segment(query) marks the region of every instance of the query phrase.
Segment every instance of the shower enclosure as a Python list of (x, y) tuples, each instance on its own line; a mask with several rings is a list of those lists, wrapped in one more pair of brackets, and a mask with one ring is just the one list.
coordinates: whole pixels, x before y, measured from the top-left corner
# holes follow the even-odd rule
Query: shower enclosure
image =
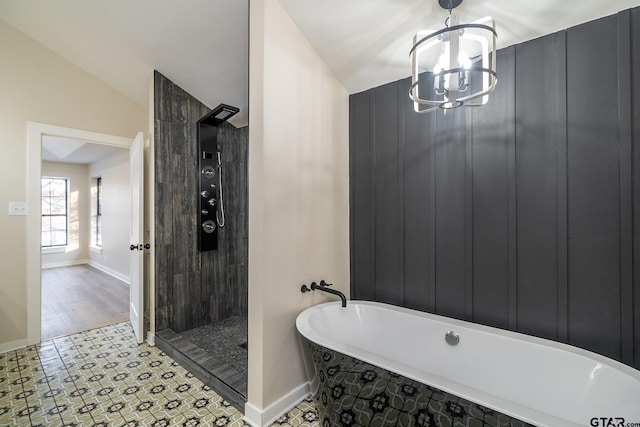
[[(238, 128), (224, 121), (226, 112), (219, 116), (156, 71), (154, 82), (155, 133), (154, 137), (155, 199), (155, 344), (239, 409), (243, 409), (246, 400), (247, 378), (247, 262), (248, 252), (247, 229), (247, 155), (248, 127)], [(199, 143), (200, 132), (207, 140), (204, 145)], [(203, 123), (205, 130), (197, 131)]]

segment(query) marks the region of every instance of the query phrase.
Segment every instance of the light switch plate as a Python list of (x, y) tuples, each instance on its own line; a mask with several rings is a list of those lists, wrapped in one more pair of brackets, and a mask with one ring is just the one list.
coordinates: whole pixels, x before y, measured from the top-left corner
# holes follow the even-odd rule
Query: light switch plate
[(28, 214), (28, 207), (26, 202), (10, 202), (9, 205), (9, 215), (12, 216), (24, 216)]

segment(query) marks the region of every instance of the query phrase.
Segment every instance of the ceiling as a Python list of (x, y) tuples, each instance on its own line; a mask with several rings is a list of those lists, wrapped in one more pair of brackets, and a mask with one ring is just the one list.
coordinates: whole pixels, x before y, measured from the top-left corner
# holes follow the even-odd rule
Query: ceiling
[[(15, 0), (0, 0), (0, 18), (65, 58), (146, 107), (148, 102), (148, 84), (152, 70), (156, 69), (211, 108), (223, 103), (239, 107), (242, 111), (229, 121), (238, 127), (248, 123), (248, 0)], [(349, 93), (354, 93), (406, 77), (410, 74), (408, 53), (416, 30), (441, 28), (448, 13), (431, 0), (279, 0), (282, 5)], [(456, 9), (462, 22), (470, 22), (490, 14), (496, 20), (499, 47), (504, 47), (640, 5), (640, 0), (466, 0)]]
[[(410, 76), (409, 53), (413, 37), (418, 30), (441, 29), (449, 12), (440, 7), (437, 0), (279, 0), (282, 5), (349, 93), (355, 93)], [(460, 18), (460, 23), (472, 22), (489, 15), (495, 20), (498, 37), (498, 48), (502, 48), (640, 5), (640, 0), (465, 0), (455, 10)]]
[(242, 111), (229, 121), (238, 127), (248, 123), (248, 0), (0, 0), (0, 18), (58, 54), (134, 100), (146, 108), (148, 103), (149, 80), (154, 68), (211, 108), (223, 103), (239, 107)]
[(42, 160), (44, 161), (83, 164), (89, 165), (98, 161), (103, 160), (122, 151), (129, 151), (125, 148), (93, 143), (85, 141), (45, 135), (42, 138)]

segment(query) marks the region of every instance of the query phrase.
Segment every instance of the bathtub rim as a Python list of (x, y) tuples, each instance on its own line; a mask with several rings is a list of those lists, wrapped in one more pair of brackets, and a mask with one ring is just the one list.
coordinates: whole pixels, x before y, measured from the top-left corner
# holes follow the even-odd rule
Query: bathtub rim
[[(296, 328), (302, 337), (319, 345), (411, 379), (486, 407), (528, 423), (542, 427), (547, 426), (579, 426), (583, 425), (541, 411), (482, 391), (431, 373), (425, 370), (412, 367), (351, 345), (328, 339), (323, 336), (314, 336), (308, 320), (314, 313), (330, 307), (342, 308), (339, 302), (328, 302), (311, 306), (299, 313), (296, 319)], [(640, 371), (618, 361), (582, 348), (551, 340), (521, 333), (407, 308), (385, 303), (361, 300), (350, 300), (347, 304), (347, 308), (351, 305), (371, 306), (415, 316), (438, 322), (444, 322), (454, 327), (458, 326), (522, 341), (527, 343), (551, 348), (568, 352), (608, 366), (625, 374), (640, 382)]]

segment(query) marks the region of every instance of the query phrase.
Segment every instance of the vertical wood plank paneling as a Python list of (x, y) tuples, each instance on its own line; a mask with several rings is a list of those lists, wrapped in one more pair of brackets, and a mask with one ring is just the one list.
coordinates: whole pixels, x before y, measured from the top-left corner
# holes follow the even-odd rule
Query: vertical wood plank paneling
[(466, 241), (465, 248), (465, 277), (464, 281), (465, 297), (465, 302), (464, 306), (465, 314), (465, 319), (473, 319), (473, 278), (474, 272), (473, 265), (474, 261), (473, 254), (473, 225), (474, 221), (473, 210), (473, 181), (474, 167), (473, 124), (474, 118), (473, 111), (465, 111), (465, 179), (465, 237)]
[(513, 178), (510, 174), (510, 145), (515, 144), (515, 134), (513, 124), (514, 110), (514, 71), (515, 49), (511, 47), (498, 52), (498, 73), (500, 81), (488, 104), (473, 111), (473, 284), (473, 318), (476, 322), (509, 329), (510, 260), (510, 223), (515, 223), (515, 218), (510, 220), (510, 187), (514, 185)]
[(506, 129), (508, 134), (507, 147), (507, 159), (508, 193), (507, 195), (508, 221), (508, 326), (510, 330), (517, 330), (517, 257), (518, 251), (517, 238), (517, 162), (515, 108), (516, 77), (515, 76), (516, 68), (515, 47), (513, 47), (507, 63), (511, 68), (506, 77), (512, 79), (506, 82), (509, 86), (506, 109), (507, 113), (507, 124)]
[(558, 307), (557, 293), (558, 285), (558, 216), (557, 176), (559, 163), (556, 133), (558, 107), (555, 97), (549, 98), (548, 92), (539, 89), (545, 86), (556, 87), (557, 73), (556, 50), (556, 34), (516, 45), (516, 98), (517, 226), (518, 249), (517, 254), (517, 330), (534, 335), (557, 339)]
[(398, 191), (398, 127), (398, 108), (397, 85), (393, 83), (375, 89), (375, 116), (377, 120), (373, 123), (375, 135), (375, 200), (374, 209), (376, 213), (375, 218), (375, 291), (377, 300), (393, 304), (403, 304), (402, 289), (398, 282), (398, 272), (401, 265), (398, 252), (399, 242), (402, 236), (400, 226), (398, 211), (399, 202)]
[[(621, 359), (624, 363), (632, 364), (634, 359), (633, 304), (633, 267), (632, 178), (632, 151), (631, 130), (632, 94), (628, 86), (618, 84), (618, 125), (620, 174), (619, 178), (620, 192), (620, 232), (621, 308)], [(631, 44), (630, 11), (624, 11), (617, 14), (618, 42), (617, 60), (618, 66), (618, 82), (632, 82), (631, 65)]]
[[(637, 273), (640, 267), (640, 174), (635, 173), (640, 165), (640, 21), (640, 7), (500, 51), (499, 88), (487, 105), (470, 114), (467, 110), (418, 115), (402, 95), (410, 85), (406, 79), (395, 83), (397, 106), (389, 106), (393, 84), (351, 96), (351, 180), (352, 296), (390, 302), (404, 299), (403, 305), (442, 314), (487, 323), (580, 346), (640, 368), (640, 280)], [(385, 245), (396, 250), (398, 256), (390, 258)], [(379, 275), (394, 289), (383, 288)], [(397, 197), (386, 194), (398, 190)], [(606, 79), (601, 65), (606, 64)]]
[(370, 179), (374, 153), (371, 147), (372, 140), (370, 115), (372, 103), (370, 92), (364, 92), (350, 96), (350, 194), (351, 274), (352, 299), (375, 300), (375, 282), (374, 278), (375, 258), (373, 211), (372, 198), (373, 186)]
[(465, 280), (466, 253), (469, 237), (465, 226), (466, 222), (467, 196), (465, 165), (466, 161), (465, 110), (457, 109), (445, 115), (438, 113), (435, 117), (435, 127), (433, 136), (435, 163), (435, 261), (435, 309), (436, 313), (457, 318), (466, 318), (465, 301), (468, 296), (466, 291)]
[(634, 311), (634, 366), (640, 370), (640, 307), (640, 262), (640, 41), (640, 7), (631, 11), (631, 64), (632, 122), (632, 189), (634, 198), (633, 203), (633, 243), (634, 247), (633, 256), (633, 294), (632, 303)]
[(397, 206), (398, 228), (397, 251), (398, 255), (397, 272), (397, 280), (401, 285), (399, 287), (398, 304), (402, 305), (406, 304), (405, 267), (404, 263), (405, 255), (405, 232), (404, 209), (404, 179), (405, 143), (406, 145), (405, 136), (406, 123), (405, 110), (406, 95), (408, 88), (399, 81), (394, 83), (397, 99), (397, 122), (398, 120), (397, 137), (398, 140), (396, 157), (397, 161)]
[(569, 284), (568, 269), (568, 185), (567, 130), (567, 82), (566, 31), (556, 33), (556, 65), (557, 69), (555, 102), (557, 106), (557, 116), (554, 128), (557, 145), (557, 225), (558, 229), (557, 236), (557, 277), (558, 289), (557, 293), (558, 307), (558, 314), (557, 339), (563, 342), (568, 342), (569, 329), (568, 322), (568, 288)]
[[(617, 73), (617, 43), (616, 16), (611, 16), (567, 30), (568, 157), (569, 291), (569, 342), (574, 345), (592, 349), (604, 355), (620, 359), (620, 191), (619, 178), (620, 156), (618, 136)], [(596, 57), (599, 64), (606, 64), (610, 79), (603, 79), (601, 70), (593, 64)]]
[(428, 256), (430, 270), (427, 282), (429, 299), (428, 300), (428, 311), (435, 313), (437, 300), (436, 296), (437, 292), (437, 263), (436, 265), (437, 253), (436, 235), (437, 225), (436, 214), (437, 172), (436, 167), (437, 155), (435, 133), (437, 125), (437, 115), (430, 115), (428, 125), (427, 135), (429, 150), (429, 183), (428, 181), (430, 214), (429, 223), (429, 231), (430, 241), (428, 247), (429, 251)]
[(432, 191), (433, 186), (432, 177), (431, 146), (427, 136), (429, 131), (428, 126), (431, 116), (414, 113), (413, 105), (408, 96), (410, 85), (410, 80), (403, 80), (399, 82), (401, 106), (404, 112), (404, 167), (401, 171), (404, 183), (402, 191), (405, 195), (404, 200), (404, 294), (406, 307), (422, 310), (430, 310), (433, 303), (429, 290), (430, 273), (433, 269), (433, 260), (430, 254), (431, 243), (433, 239), (431, 225), (433, 220)]

